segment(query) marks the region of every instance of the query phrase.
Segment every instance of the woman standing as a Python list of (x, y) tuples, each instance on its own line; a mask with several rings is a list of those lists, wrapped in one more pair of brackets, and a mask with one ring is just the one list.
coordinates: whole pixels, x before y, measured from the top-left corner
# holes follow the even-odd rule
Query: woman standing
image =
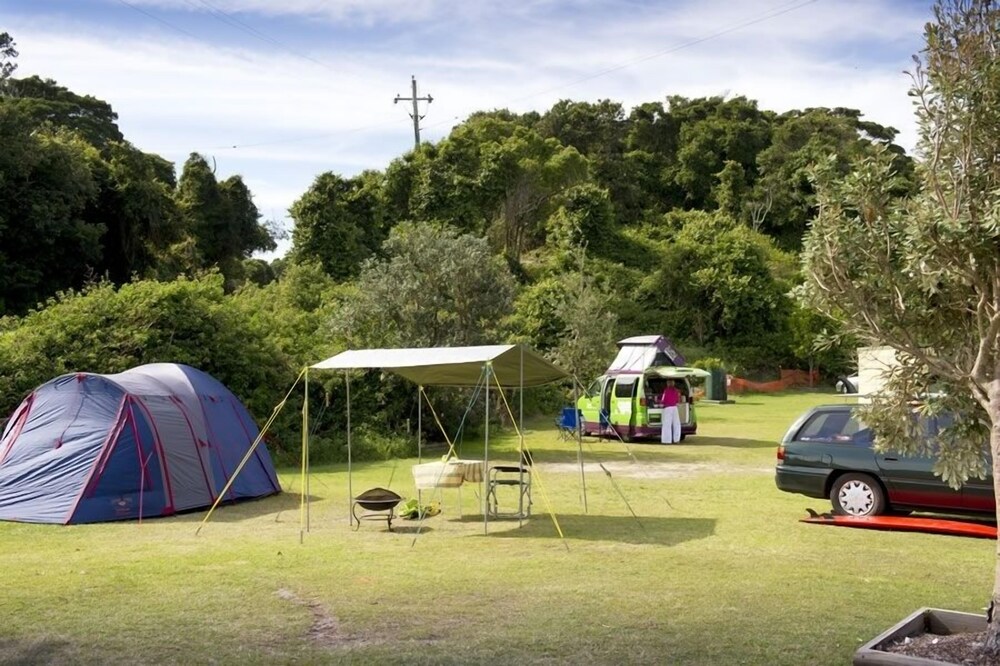
[(679, 418), (678, 407), (681, 397), (680, 391), (676, 388), (673, 380), (668, 380), (666, 385), (660, 397), (660, 403), (662, 407), (661, 424), (661, 443), (668, 444), (680, 442), (681, 432), (681, 427)]

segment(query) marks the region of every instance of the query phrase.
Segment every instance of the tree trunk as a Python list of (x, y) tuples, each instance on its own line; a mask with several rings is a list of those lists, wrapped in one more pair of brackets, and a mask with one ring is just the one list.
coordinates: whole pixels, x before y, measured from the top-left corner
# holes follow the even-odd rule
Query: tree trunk
[[(997, 508), (997, 517), (1000, 521), (1000, 386), (995, 380), (989, 388), (989, 414), (992, 425), (991, 429), (990, 444), (992, 456), (992, 471), (994, 490), (994, 497)], [(994, 586), (992, 593), (990, 619), (987, 629), (984, 645), (984, 651), (994, 657), (1000, 657), (1000, 539), (998, 539)]]

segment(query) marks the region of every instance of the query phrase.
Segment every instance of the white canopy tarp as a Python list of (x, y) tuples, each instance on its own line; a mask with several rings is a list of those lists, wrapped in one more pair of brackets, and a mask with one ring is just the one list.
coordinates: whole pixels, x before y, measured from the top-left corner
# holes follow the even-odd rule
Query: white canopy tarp
[(490, 362), (492, 380), (506, 388), (533, 387), (558, 381), (570, 375), (551, 363), (535, 351), (525, 345), (487, 345), (483, 346), (348, 350), (310, 366), (317, 370), (379, 369), (393, 372), (421, 386), (439, 386), (474, 387), (482, 382), (484, 365)]
[[(524, 345), (488, 345), (482, 346), (348, 350), (309, 367), (315, 370), (349, 370), (377, 369), (397, 374), (415, 383), (422, 388), (426, 386), (474, 387), (485, 386), (484, 469), (489, 469), (489, 412), (490, 384), (497, 384), (502, 388), (524, 388), (540, 386), (562, 380), (570, 375), (547, 360), (537, 352)], [(349, 376), (345, 376), (347, 388), (348, 494), (353, 498), (351, 449), (350, 386)], [(304, 434), (303, 487), (307, 489), (308, 441)], [(422, 458), (420, 451), (421, 417), (422, 402), (418, 397), (418, 461)], [(489, 516), (485, 493), (482, 497), (484, 528), (488, 534)], [(524, 456), (523, 429), (519, 427), (519, 449)], [(308, 413), (304, 410), (303, 432), (308, 434)], [(522, 494), (519, 503), (519, 523), (526, 514), (520, 510), (525, 498)], [(308, 405), (308, 372), (306, 378), (306, 402)], [(582, 455), (578, 435), (578, 457)], [(583, 468), (581, 456), (580, 462), (582, 478)]]

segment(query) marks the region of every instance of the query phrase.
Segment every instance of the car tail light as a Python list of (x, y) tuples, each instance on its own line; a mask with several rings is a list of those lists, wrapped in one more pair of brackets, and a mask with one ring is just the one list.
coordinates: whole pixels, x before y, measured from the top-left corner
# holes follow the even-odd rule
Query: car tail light
[(640, 397), (639, 403), (641, 407), (646, 407), (647, 405), (647, 401), (644, 395), (643, 397)]
[(785, 448), (783, 445), (779, 445), (777, 449), (777, 459), (782, 462), (785, 458)]

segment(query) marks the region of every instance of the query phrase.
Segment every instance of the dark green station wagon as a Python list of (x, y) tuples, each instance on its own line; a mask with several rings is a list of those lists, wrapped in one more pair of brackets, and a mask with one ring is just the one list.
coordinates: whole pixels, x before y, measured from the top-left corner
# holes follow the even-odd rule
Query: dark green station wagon
[[(816, 407), (803, 414), (789, 429), (778, 448), (775, 481), (780, 490), (816, 498), (829, 498), (836, 514), (862, 516), (878, 515), (894, 510), (920, 510), (949, 512), (996, 513), (992, 479), (971, 479), (960, 489), (955, 490), (933, 473), (934, 462), (931, 458), (903, 456), (889, 451), (880, 453), (873, 450), (873, 434), (855, 415), (856, 406), (843, 404)], [(925, 432), (932, 434), (945, 425), (944, 417), (925, 420)]]

